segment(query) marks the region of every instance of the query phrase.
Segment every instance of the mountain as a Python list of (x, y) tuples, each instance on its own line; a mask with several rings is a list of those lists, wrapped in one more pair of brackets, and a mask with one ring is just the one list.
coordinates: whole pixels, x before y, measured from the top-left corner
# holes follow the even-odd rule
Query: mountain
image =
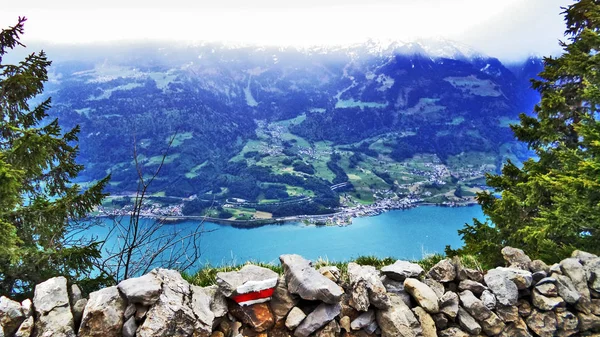
[(538, 59), (530, 59), (519, 65), (505, 66), (497, 59), (479, 54), (464, 46), (439, 40), (418, 42), (381, 44), (374, 42), (348, 47), (303, 49), (205, 44), (190, 46), (167, 46), (145, 45), (130, 46), (72, 47), (54, 51), (56, 56), (46, 93), (53, 97), (53, 113), (67, 126), (81, 125), (80, 160), (86, 166), (81, 185), (112, 173), (111, 190), (113, 203), (120, 204), (117, 195), (128, 195), (136, 190), (138, 174), (133, 156), (135, 143), (139, 163), (146, 178), (160, 165), (163, 154), (168, 153), (160, 174), (151, 187), (157, 201), (168, 204), (192, 196), (197, 197), (183, 208), (186, 214), (200, 214), (216, 203), (219, 216), (244, 218), (255, 216), (257, 210), (274, 215), (304, 214), (330, 212), (337, 206), (372, 202), (377, 199), (411, 197), (434, 202), (451, 201), (464, 195), (471, 196), (483, 185), (483, 172), (497, 170), (505, 158), (522, 158), (527, 154), (521, 145), (515, 144), (508, 125), (516, 121), (518, 113), (531, 110), (539, 96), (529, 88), (529, 79), (542, 69)]

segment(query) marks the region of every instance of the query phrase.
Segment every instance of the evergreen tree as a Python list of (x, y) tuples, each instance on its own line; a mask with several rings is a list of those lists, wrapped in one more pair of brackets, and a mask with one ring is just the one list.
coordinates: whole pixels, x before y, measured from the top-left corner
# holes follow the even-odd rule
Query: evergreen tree
[(559, 58), (546, 57), (544, 70), (539, 74), (540, 80), (532, 80), (533, 87), (541, 93), (541, 101), (535, 108), (533, 116), (520, 115), (520, 124), (511, 126), (518, 140), (525, 142), (536, 153), (537, 158), (526, 161), (521, 169), (509, 160), (503, 167), (500, 175), (487, 175), (487, 184), (494, 189), (494, 193), (486, 192), (478, 194), (478, 200), (491, 223), (476, 221), (459, 231), (465, 242), (465, 247), (458, 252), (478, 255), (485, 264), (492, 265), (503, 262), (499, 250), (506, 245), (522, 248), (533, 258), (541, 258), (548, 262), (555, 262), (565, 257), (574, 249), (582, 249), (596, 254), (600, 253), (600, 130), (599, 114), (596, 107), (600, 102), (600, 2), (596, 0), (581, 0), (569, 6), (564, 11), (568, 43), (561, 42), (564, 52)]
[(44, 83), (48, 80), (47, 69), (51, 64), (43, 51), (31, 54), (17, 64), (3, 64), (3, 58), (10, 50), (25, 46), (19, 41), (24, 29), (25, 18), (19, 18), (17, 25), (1, 31), (0, 36), (0, 235), (0, 295), (15, 297), (30, 295), (34, 284), (60, 274), (76, 279), (89, 275), (93, 259), (99, 257), (98, 243), (73, 240), (71, 229), (73, 222), (86, 216), (106, 196), (101, 192), (108, 181), (108, 176), (84, 191), (72, 181), (84, 167), (76, 163), (78, 127), (66, 132), (62, 131), (57, 119), (49, 119), (47, 112), (50, 107), (50, 98), (46, 98), (36, 105), (31, 104), (43, 91)]

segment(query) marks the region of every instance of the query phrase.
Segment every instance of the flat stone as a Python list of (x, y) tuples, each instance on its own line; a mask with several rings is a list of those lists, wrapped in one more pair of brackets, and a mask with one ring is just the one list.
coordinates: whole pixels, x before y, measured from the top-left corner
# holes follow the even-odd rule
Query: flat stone
[(4, 296), (0, 296), (0, 331), (3, 327), (4, 334), (8, 336), (12, 335), (19, 327), (26, 317), (23, 313), (21, 303), (12, 300)]
[(487, 287), (481, 283), (477, 282), (467, 279), (468, 280), (464, 280), (459, 283), (458, 288), (461, 291), (468, 290), (474, 293), (475, 294), (480, 295), (483, 291), (487, 289)]
[(552, 274), (552, 278), (556, 280), (556, 284), (559, 296), (565, 300), (568, 304), (574, 304), (578, 302), (581, 296), (573, 284), (570, 278), (566, 276), (558, 274)]
[(138, 303), (147, 306), (153, 305), (159, 298), (161, 290), (161, 282), (153, 274), (149, 273), (140, 277), (132, 278), (122, 281), (117, 286), (127, 299), (129, 303)]
[(482, 329), (480, 325), (467, 311), (460, 307), (458, 313), (457, 319), (462, 329), (469, 333), (473, 335), (477, 335), (481, 333)]
[(415, 278), (420, 276), (424, 274), (423, 268), (417, 264), (402, 260), (397, 260), (394, 264), (382, 267), (381, 269), (381, 273), (395, 280), (399, 281), (403, 281), (407, 278)]
[(411, 278), (407, 278), (404, 282), (404, 286), (406, 291), (410, 294), (423, 309), (430, 313), (435, 313), (439, 312), (438, 298), (434, 291), (430, 287), (416, 279)]
[(394, 294), (390, 294), (390, 307), (384, 310), (378, 310), (376, 313), (376, 318), (380, 328), (382, 337), (415, 337), (421, 334), (422, 331), (419, 322), (409, 307), (403, 302), (401, 298)]
[(306, 317), (296, 329), (294, 332), (294, 336), (299, 337), (307, 337), (313, 333), (333, 320), (337, 316), (341, 313), (341, 306), (339, 303), (333, 304), (322, 303)]
[(507, 277), (505, 273), (494, 273), (490, 274), (489, 271), (484, 277), (485, 282), (487, 286), (493, 293), (496, 296), (497, 302), (503, 305), (516, 305), (518, 299), (519, 293), (517, 285)]
[(223, 294), (227, 297), (233, 297), (242, 294), (255, 291), (272, 288), (276, 286), (279, 276), (277, 273), (267, 268), (254, 265), (246, 265), (238, 271), (226, 272), (218, 272), (216, 278), (216, 282)]
[(286, 317), (292, 308), (296, 306), (299, 300), (298, 296), (294, 295), (289, 292), (287, 282), (284, 275), (279, 277), (279, 278), (270, 303), (271, 308), (276, 319), (278, 321)]
[(453, 292), (446, 292), (439, 300), (439, 311), (445, 314), (452, 319), (456, 318), (458, 313), (459, 305), (459, 298), (457, 294)]
[(502, 321), (508, 323), (513, 322), (517, 322), (520, 318), (518, 308), (517, 306), (504, 306), (500, 305), (496, 307), (496, 311), (495, 312)]
[(431, 268), (428, 274), (430, 277), (439, 282), (449, 282), (453, 281), (456, 277), (456, 267), (450, 259), (444, 259), (439, 262)]
[(430, 314), (426, 312), (423, 308), (419, 307), (412, 308), (412, 310), (419, 322), (422, 330), (422, 337), (437, 337), (436, 325), (433, 319)]
[(351, 322), (351, 329), (354, 330), (359, 330), (367, 327), (372, 323), (375, 321), (375, 312), (372, 310), (368, 310), (360, 315), (355, 319)]
[(260, 303), (247, 306), (241, 306), (234, 302), (230, 302), (229, 311), (230, 314), (247, 325), (248, 325), (253, 329), (258, 332), (266, 331), (274, 326), (275, 322), (274, 317), (269, 307), (268, 303)]
[(318, 300), (330, 304), (338, 303), (343, 293), (343, 289), (334, 282), (321, 274), (312, 267), (309, 261), (298, 255), (283, 255), (279, 258), (284, 269), (289, 291), (290, 293), (299, 295), (302, 299), (309, 300)]
[(557, 286), (553, 283), (549, 282), (545, 283), (535, 285), (535, 291), (536, 291), (545, 296), (548, 296), (552, 297), (554, 296), (558, 296), (558, 290)]
[(516, 284), (518, 289), (521, 290), (529, 288), (532, 284), (533, 279), (532, 277), (532, 273), (527, 270), (524, 270), (516, 268), (509, 268), (500, 267), (493, 269), (489, 270), (487, 274), (490, 278), (497, 274), (502, 274), (506, 276), (510, 280)]
[(75, 337), (74, 326), (74, 321), (70, 306), (67, 288), (67, 280), (63, 277), (55, 277), (36, 285), (35, 289), (33, 302), (36, 313), (35, 331), (38, 336), (50, 336)]
[(553, 311), (544, 312), (540, 311), (534, 308), (531, 314), (526, 320), (526, 323), (529, 328), (540, 337), (550, 337), (554, 336), (557, 330), (557, 322), (556, 315)]
[(84, 310), (78, 334), (78, 337), (90, 337), (113, 336), (117, 336), (122, 333), (123, 322), (123, 315), (127, 305), (125, 299), (121, 297), (117, 287), (113, 286), (91, 293)]
[(297, 307), (293, 307), (290, 311), (286, 318), (285, 325), (288, 329), (293, 331), (297, 327), (299, 326), (302, 321), (306, 318), (306, 314), (299, 308)]
[(532, 304), (537, 308), (544, 311), (548, 311), (552, 310), (557, 307), (561, 306), (565, 306), (564, 300), (560, 297), (551, 297), (545, 296), (535, 289), (532, 293)]

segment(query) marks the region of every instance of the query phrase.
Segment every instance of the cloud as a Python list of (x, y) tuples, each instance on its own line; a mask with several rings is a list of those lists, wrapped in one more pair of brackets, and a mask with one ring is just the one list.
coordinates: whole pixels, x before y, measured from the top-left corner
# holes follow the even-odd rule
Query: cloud
[(0, 14), (0, 23), (3, 27), (13, 23), (19, 14), (29, 17), (25, 39), (49, 41), (56, 43), (86, 43), (129, 40), (208, 41), (221, 41), (278, 45), (350, 44), (362, 42), (369, 38), (385, 40), (411, 40), (419, 38), (444, 37), (470, 45), (486, 54), (504, 59), (518, 59), (533, 53), (544, 55), (557, 52), (557, 39), (561, 37), (564, 27), (559, 7), (572, 2), (565, 0), (422, 0), (417, 1), (393, 0), (256, 0), (186, 1), (182, 0), (160, 1), (153, 0), (55, 1), (30, 0), (10, 3)]

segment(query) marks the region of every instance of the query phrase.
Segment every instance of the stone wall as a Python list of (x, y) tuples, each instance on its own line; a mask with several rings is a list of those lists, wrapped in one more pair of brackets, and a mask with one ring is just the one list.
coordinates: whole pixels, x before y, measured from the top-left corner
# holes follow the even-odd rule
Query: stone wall
[(297, 255), (284, 255), (279, 257), (285, 273), (281, 276), (269, 269), (248, 265), (237, 272), (218, 273), (216, 286), (204, 287), (191, 286), (174, 270), (157, 269), (148, 274), (90, 294), (88, 298), (84, 298), (76, 284), (68, 288), (66, 278), (57, 277), (37, 285), (33, 301), (14, 302), (4, 296), (0, 300), (0, 336), (81, 336), (137, 336), (142, 337), (157, 336), (232, 337), (251, 336), (296, 337), (442, 336), (592, 336), (600, 330), (600, 257), (576, 250), (571, 257), (551, 266), (539, 260), (532, 261), (520, 250), (507, 247), (502, 250), (507, 266), (483, 272), (463, 267), (458, 259), (444, 259), (426, 273), (419, 265), (405, 261), (399, 261), (380, 269), (350, 263), (343, 276), (336, 267), (313, 268), (309, 261)]

